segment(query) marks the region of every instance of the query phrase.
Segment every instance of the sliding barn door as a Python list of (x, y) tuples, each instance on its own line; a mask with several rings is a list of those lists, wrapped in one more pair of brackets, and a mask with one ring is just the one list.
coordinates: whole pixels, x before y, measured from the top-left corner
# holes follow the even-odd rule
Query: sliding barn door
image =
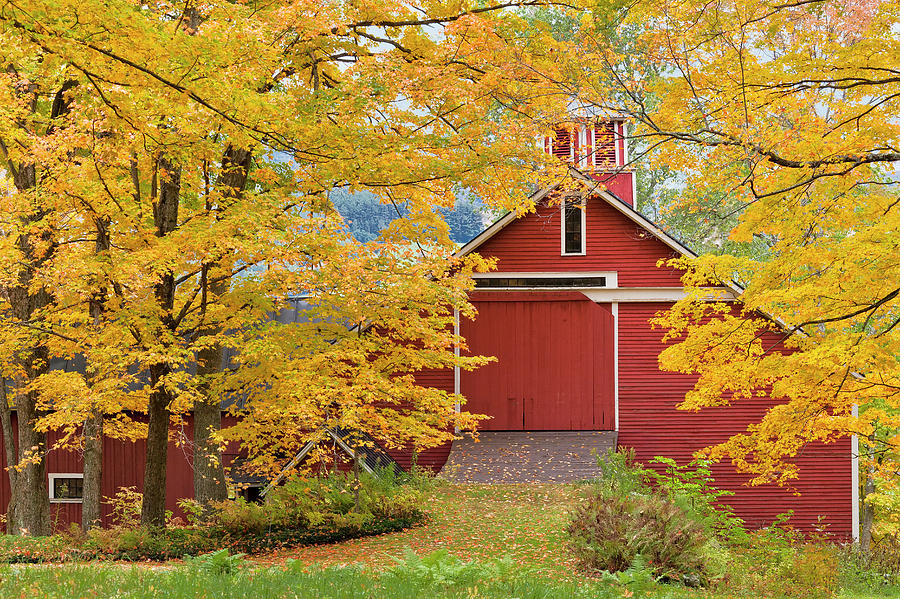
[(461, 371), (461, 392), (467, 399), (466, 410), (489, 415), (493, 418), (482, 425), (483, 430), (614, 430), (613, 349), (613, 318), (609, 306), (596, 304), (578, 293), (496, 293), (475, 294), (474, 301), (479, 313), (476, 321), (462, 320), (461, 332), (468, 342), (470, 354), (495, 356), (497, 361), (474, 371)]

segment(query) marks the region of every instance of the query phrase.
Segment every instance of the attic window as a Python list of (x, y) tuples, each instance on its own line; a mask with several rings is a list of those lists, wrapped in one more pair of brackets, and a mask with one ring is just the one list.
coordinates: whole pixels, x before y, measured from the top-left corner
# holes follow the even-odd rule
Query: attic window
[(561, 207), (562, 223), (561, 239), (562, 245), (562, 255), (586, 255), (585, 235), (586, 223), (586, 211), (583, 200), (577, 199), (575, 200), (563, 200)]

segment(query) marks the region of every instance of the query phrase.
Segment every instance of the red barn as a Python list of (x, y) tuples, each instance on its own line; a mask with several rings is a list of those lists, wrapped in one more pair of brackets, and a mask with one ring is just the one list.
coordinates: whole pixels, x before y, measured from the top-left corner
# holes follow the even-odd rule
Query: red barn
[[(459, 250), (460, 255), (472, 252), (497, 259), (497, 271), (479, 275), (471, 299), (480, 312), (477, 320), (457, 322), (472, 354), (497, 356), (498, 361), (475, 371), (431, 371), (419, 373), (418, 382), (466, 396), (468, 411), (490, 415), (478, 445), (466, 439), (416, 455), (418, 464), (444, 471), (463, 480), (569, 480), (589, 477), (596, 471), (591, 449), (633, 447), (642, 462), (661, 454), (687, 463), (696, 450), (725, 440), (759, 418), (771, 401), (760, 401), (690, 413), (674, 409), (696, 380), (691, 376), (658, 370), (662, 331), (652, 329), (647, 320), (683, 296), (679, 271), (657, 265), (660, 260), (692, 253), (634, 210), (634, 175), (629, 172), (624, 122), (592, 124), (581, 122), (544, 141), (546, 150), (573, 163), (573, 174), (599, 184), (593, 193), (565, 197), (561, 189), (545, 190), (535, 195), (536, 211), (520, 218), (509, 213)], [(808, 531), (823, 515), (831, 533), (844, 537), (858, 536), (857, 488), (850, 439), (833, 444), (812, 446), (796, 460), (800, 466), (799, 497), (773, 486), (747, 487), (746, 478), (725, 465), (715, 466), (716, 484), (737, 493), (728, 501), (751, 527), (768, 524), (781, 512), (794, 510), (794, 524)], [(48, 482), (57, 525), (80, 521), (80, 455), (54, 450), (48, 458)], [(121, 486), (141, 487), (145, 444), (105, 441), (103, 494), (109, 498)], [(173, 442), (169, 448), (167, 506), (177, 512), (177, 499), (193, 496), (190, 450)], [(401, 466), (409, 468), (412, 452), (390, 451)], [(0, 478), (0, 507), (10, 498), (6, 475)], [(174, 431), (173, 438), (191, 439), (189, 418), (183, 431)]]
[[(694, 254), (634, 209), (633, 173), (628, 171), (623, 123), (607, 125), (577, 124), (544, 143), (547, 150), (567, 159), (599, 184), (594, 192), (566, 197), (562, 189), (545, 190), (534, 195), (537, 211), (518, 218), (510, 212), (459, 250), (459, 255), (475, 252), (497, 260), (496, 272), (478, 275), (471, 299), (479, 313), (476, 321), (461, 320), (458, 325), (473, 354), (497, 356), (497, 362), (471, 372), (429, 372), (419, 380), (464, 395), (467, 410), (492, 416), (483, 426), (480, 445), (464, 440), (419, 457), (419, 462), (439, 469), (449, 459), (448, 475), (459, 480), (562, 480), (583, 478), (594, 461), (590, 448), (633, 447), (640, 462), (664, 455), (685, 464), (698, 449), (724, 441), (758, 419), (772, 400), (760, 400), (694, 413), (675, 410), (697, 378), (658, 369), (662, 330), (652, 330), (648, 320), (683, 296), (679, 271), (657, 265), (661, 259)], [(714, 467), (717, 486), (736, 492), (727, 501), (750, 526), (768, 525), (779, 514), (793, 509), (793, 525), (809, 531), (821, 515), (834, 535), (856, 538), (858, 530), (857, 490), (850, 438), (833, 444), (811, 446), (796, 460), (801, 469), (797, 496), (775, 486), (745, 486), (747, 478), (723, 463)]]

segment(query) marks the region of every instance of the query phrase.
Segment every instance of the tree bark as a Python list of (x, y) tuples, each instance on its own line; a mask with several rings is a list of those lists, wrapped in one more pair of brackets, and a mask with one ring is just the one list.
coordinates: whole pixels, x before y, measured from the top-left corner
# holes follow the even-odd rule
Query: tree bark
[[(103, 423), (103, 413), (98, 406), (93, 406), (91, 414), (84, 423), (82, 432), (83, 444), (83, 480), (82, 527), (85, 532), (100, 525), (102, 493)], [(102, 320), (106, 307), (108, 289), (101, 275), (88, 307), (93, 326), (99, 330)], [(106, 254), (110, 249), (111, 245), (109, 226), (111, 220), (105, 216), (95, 215), (96, 240), (95, 245), (95, 254), (100, 255)], [(94, 380), (87, 380), (88, 385), (93, 385)]]
[[(37, 420), (45, 414), (37, 408), (37, 393), (20, 389), (15, 398), (19, 447), (19, 471), (17, 475), (15, 510), (9, 526), (14, 534), (41, 536), (51, 535), (48, 484), (46, 465), (47, 435), (36, 430)], [(46, 369), (47, 353), (44, 347), (37, 347), (31, 351), (26, 364), (26, 380), (33, 380)]]
[(17, 521), (16, 509), (17, 488), (17, 473), (15, 466), (18, 462), (18, 455), (13, 432), (7, 385), (5, 377), (0, 373), (0, 421), (0, 425), (2, 432), (7, 469), (11, 492), (10, 501), (7, 508), (7, 534), (14, 534), (12, 522)]
[[(168, 445), (169, 406), (174, 398), (166, 379), (172, 372), (172, 366), (164, 361), (149, 365), (151, 389), (148, 405), (148, 431), (141, 522), (144, 526), (164, 526), (165, 521), (167, 443)], [(162, 238), (174, 231), (177, 225), (180, 196), (180, 170), (165, 157), (158, 159), (158, 166), (161, 172), (158, 201), (154, 204), (154, 220), (157, 237)], [(154, 287), (155, 299), (161, 313), (160, 336), (164, 343), (170, 343), (166, 339), (175, 332), (176, 325), (173, 313), (176, 286), (174, 272), (168, 271), (162, 275)]]
[(875, 448), (876, 436), (874, 432), (869, 436), (868, 465), (861, 496), (860, 517), (860, 550), (867, 555), (871, 548), (872, 536), (872, 528), (874, 521), (874, 506), (866, 499), (875, 492), (875, 484), (873, 476), (876, 469), (875, 456)]
[[(8, 528), (13, 534), (32, 535), (50, 535), (49, 499), (46, 470), (47, 435), (34, 429), (43, 414), (38, 408), (38, 394), (33, 391), (26, 391), (21, 387), (48, 371), (49, 356), (41, 338), (34, 338), (32, 347), (19, 351), (16, 360), (23, 379), (14, 399), (17, 416), (18, 443), (16, 484), (10, 502), (13, 509), (8, 514)], [(12, 316), (17, 322), (31, 322), (53, 300), (43, 288), (33, 290), (33, 283), (37, 269), (52, 257), (55, 247), (50, 232), (46, 230), (39, 233), (44, 251), (39, 253), (28, 229), (31, 225), (41, 222), (47, 214), (36, 206), (30, 215), (22, 218), (23, 231), (17, 241), (22, 263), (17, 286), (6, 289)], [(36, 170), (34, 164), (20, 166), (12, 175), (18, 191), (23, 194), (33, 193), (36, 186)]]
[[(221, 429), (221, 417), (220, 398), (212, 395), (208, 384), (203, 384), (205, 400), (194, 405), (194, 485), (195, 499), (206, 507), (212, 502), (223, 501), (228, 497), (220, 449), (211, 436)], [(250, 150), (238, 149), (228, 146), (222, 160), (222, 172), (217, 183), (222, 197), (222, 205), (215, 207), (208, 205), (208, 209), (222, 213), (235, 200), (241, 197), (246, 184), (252, 154)], [(206, 286), (204, 303), (215, 301), (227, 292), (230, 286), (230, 278), (225, 276), (231, 266), (231, 261), (226, 257), (211, 262), (205, 266), (205, 280), (201, 283)], [(197, 352), (198, 374), (201, 378), (215, 374), (222, 368), (223, 354), (221, 345), (217, 343)], [(200, 335), (215, 335), (222, 332), (221, 326), (211, 326), (201, 329)]]
[(152, 388), (148, 409), (148, 430), (141, 518), (141, 524), (145, 526), (165, 526), (165, 519), (167, 453), (169, 418), (169, 405), (172, 399), (172, 395), (165, 386), (165, 377), (173, 371), (167, 364), (157, 364), (150, 367), (150, 375)]
[(101, 413), (95, 411), (83, 425), (83, 481), (82, 526), (83, 530), (87, 531), (100, 525), (102, 495), (101, 491), (102, 471), (102, 459), (103, 417)]
[(195, 499), (204, 506), (227, 499), (227, 491), (221, 453), (218, 448), (218, 444), (212, 439), (212, 434), (221, 429), (221, 409), (217, 402), (203, 401), (194, 405), (194, 455), (193, 462), (194, 470), (193, 474)]

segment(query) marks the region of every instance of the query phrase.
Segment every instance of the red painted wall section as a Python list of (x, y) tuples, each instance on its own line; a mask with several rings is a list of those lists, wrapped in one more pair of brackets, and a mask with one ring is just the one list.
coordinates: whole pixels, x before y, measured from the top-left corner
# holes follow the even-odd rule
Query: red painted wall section
[(482, 430), (614, 430), (613, 321), (610, 305), (598, 305), (577, 292), (476, 292), (471, 295), (479, 314), (476, 321), (465, 319), (461, 322), (461, 333), (468, 340), (470, 354), (497, 357), (496, 361), (473, 371), (461, 371), (461, 392), (467, 399), (468, 411), (494, 416), (482, 424)]
[(539, 207), (535, 213), (530, 213), (512, 222), (476, 249), (481, 256), (498, 258), (497, 271), (504, 272), (618, 271), (618, 287), (681, 287), (680, 272), (667, 266), (657, 267), (658, 260), (676, 256), (676, 252), (601, 199), (595, 197), (587, 202), (586, 225), (586, 256), (561, 256), (560, 219), (560, 205)]
[[(437, 388), (454, 394), (454, 373), (452, 369), (425, 369), (415, 373), (415, 380), (418, 385)], [(415, 463), (420, 466), (436, 472), (442, 468), (450, 453), (451, 443), (446, 443), (440, 446), (424, 450), (415, 456)], [(413, 462), (414, 452), (412, 446), (398, 449), (384, 449), (404, 470), (409, 470)]]
[[(142, 439), (136, 442), (120, 441), (106, 437), (103, 446), (104, 455), (103, 459), (102, 494), (105, 499), (112, 498), (121, 487), (135, 487), (140, 492), (143, 488), (143, 472), (145, 461), (145, 443)], [(191, 423), (187, 422), (184, 426), (172, 429), (167, 462), (167, 495), (166, 508), (178, 516), (184, 516), (176, 504), (180, 498), (193, 498), (193, 478), (189, 445), (182, 440), (192, 440), (193, 433)], [(48, 457), (47, 474), (78, 474), (83, 472), (81, 454), (75, 451), (52, 451)], [(51, 503), (51, 520), (57, 530), (65, 529), (72, 523), (81, 523), (81, 503)], [(9, 479), (5, 470), (7, 466), (4, 453), (0, 458), (3, 470), (0, 474), (0, 510), (5, 514), (10, 497)], [(102, 524), (111, 525), (111, 507), (104, 502), (101, 506)], [(58, 437), (51, 434), (49, 441), (51, 445)], [(16, 429), (16, 415), (12, 414), (13, 428)]]
[(635, 175), (631, 172), (604, 173), (596, 172), (589, 175), (604, 185), (606, 189), (624, 202), (633, 208), (635, 204), (633, 179)]
[[(743, 431), (749, 423), (756, 421), (771, 401), (742, 402), (729, 407), (707, 409), (698, 413), (675, 410), (676, 406), (694, 385), (694, 375), (658, 371), (657, 357), (663, 348), (661, 330), (653, 330), (647, 322), (655, 313), (669, 307), (666, 303), (619, 304), (619, 445), (635, 448), (638, 460), (647, 461), (660, 454), (687, 463), (696, 450), (723, 441), (732, 435)], [(790, 509), (794, 510), (793, 525), (810, 532), (819, 515), (827, 515), (828, 531), (840, 537), (850, 537), (852, 524), (850, 439), (844, 439), (835, 444), (810, 446), (796, 461), (802, 473), (794, 485), (801, 494), (798, 498), (785, 490), (771, 485), (752, 487), (745, 486), (748, 477), (736, 473), (729, 464), (717, 464), (714, 470), (717, 486), (737, 492), (724, 500), (751, 526), (756, 527), (771, 523), (776, 515)]]

